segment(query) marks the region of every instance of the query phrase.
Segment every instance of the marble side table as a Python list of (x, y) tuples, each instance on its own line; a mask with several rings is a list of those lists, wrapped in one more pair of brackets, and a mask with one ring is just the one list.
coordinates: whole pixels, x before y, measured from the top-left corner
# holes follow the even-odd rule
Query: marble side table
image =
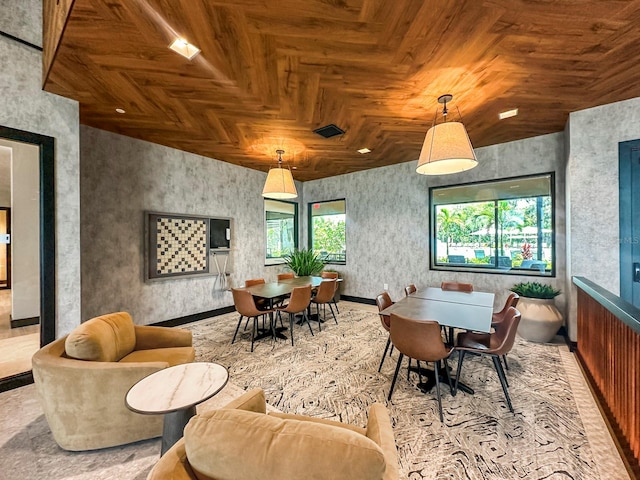
[(154, 373), (144, 378), (131, 387), (125, 398), (125, 404), (132, 411), (142, 414), (165, 414), (164, 419), (161, 452), (161, 456), (182, 437), (184, 429), (189, 420), (196, 412), (196, 405), (210, 398), (219, 392), (226, 384), (228, 380), (228, 372), (226, 368), (216, 363), (195, 362), (170, 367)]

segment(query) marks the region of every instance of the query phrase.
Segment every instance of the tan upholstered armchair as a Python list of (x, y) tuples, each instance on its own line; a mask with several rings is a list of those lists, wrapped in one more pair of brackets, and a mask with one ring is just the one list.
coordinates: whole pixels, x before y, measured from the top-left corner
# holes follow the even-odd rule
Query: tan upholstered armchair
[(94, 318), (82, 324), (66, 337), (59, 339), (44, 347), (34, 354), (32, 361), (33, 375), (37, 393), (55, 440), (63, 449), (73, 451), (90, 450), (114, 446), (159, 436), (162, 432), (163, 416), (141, 415), (128, 410), (125, 404), (125, 394), (136, 382), (148, 375), (169, 366), (191, 362), (195, 359), (191, 332), (183, 329), (134, 325), (130, 315), (124, 311)]
[(266, 411), (264, 392), (260, 389), (252, 389), (222, 409), (206, 412), (193, 417), (185, 429), (184, 437), (165, 453), (149, 474), (146, 480), (186, 480), (232, 478), (258, 478), (266, 480), (329, 478), (333, 479), (394, 480), (399, 478), (396, 446), (389, 416), (384, 405), (376, 403), (370, 407), (367, 427), (363, 428), (328, 420)]

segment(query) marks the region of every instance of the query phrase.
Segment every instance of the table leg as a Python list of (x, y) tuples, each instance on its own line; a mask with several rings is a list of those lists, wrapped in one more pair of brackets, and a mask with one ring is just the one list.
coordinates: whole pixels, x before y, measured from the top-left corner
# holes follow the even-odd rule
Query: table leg
[(184, 434), (184, 430), (190, 418), (196, 414), (196, 410), (195, 405), (186, 409), (179, 410), (165, 414), (164, 419), (161, 452), (161, 456), (175, 444)]

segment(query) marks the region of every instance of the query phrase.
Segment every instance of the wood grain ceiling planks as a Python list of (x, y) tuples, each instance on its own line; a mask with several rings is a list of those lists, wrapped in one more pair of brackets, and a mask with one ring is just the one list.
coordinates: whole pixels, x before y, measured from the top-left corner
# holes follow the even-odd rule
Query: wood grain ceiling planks
[[(276, 147), (286, 149), (285, 160), (298, 167), (293, 176), (304, 181), (417, 159), (426, 132), (432, 122), (439, 94), (453, 93), (452, 108), (459, 107), (475, 148), (560, 131), (573, 111), (640, 96), (640, 84), (634, 78), (640, 46), (640, 0), (468, 0), (464, 1), (300, 0), (74, 0), (57, 52), (55, 42), (45, 42), (45, 59), (54, 58), (44, 80), (44, 89), (80, 101), (81, 123), (263, 171), (274, 164)], [(190, 62), (166, 48), (179, 35), (201, 48), (202, 53)], [(326, 140), (311, 131), (332, 122), (347, 132)], [(518, 107), (519, 116), (500, 122), (498, 112)], [(355, 150), (368, 146), (373, 152), (363, 156)], [(44, 25), (62, 25), (59, 19), (47, 19)], [(126, 115), (116, 114), (115, 108), (125, 108)]]

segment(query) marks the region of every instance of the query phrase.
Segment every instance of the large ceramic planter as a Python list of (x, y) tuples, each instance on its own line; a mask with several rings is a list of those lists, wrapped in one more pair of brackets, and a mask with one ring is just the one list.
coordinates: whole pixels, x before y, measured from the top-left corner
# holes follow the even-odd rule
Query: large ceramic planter
[(521, 314), (521, 319), (517, 331), (520, 336), (529, 341), (541, 343), (545, 343), (551, 341), (557, 333), (563, 322), (562, 316), (555, 305), (554, 299), (541, 299), (524, 297), (520, 297), (517, 307)]

